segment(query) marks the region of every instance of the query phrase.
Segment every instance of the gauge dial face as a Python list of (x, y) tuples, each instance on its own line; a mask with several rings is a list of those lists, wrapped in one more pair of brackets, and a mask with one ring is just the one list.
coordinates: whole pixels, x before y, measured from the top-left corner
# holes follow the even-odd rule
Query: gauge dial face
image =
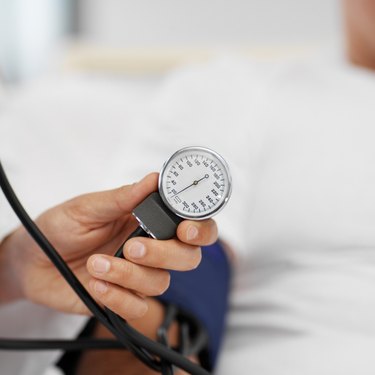
[(162, 169), (159, 179), (159, 192), (165, 204), (177, 215), (183, 218), (201, 220), (212, 216), (222, 209), (228, 201), (231, 191), (231, 178), (228, 166), (224, 159), (214, 151), (201, 147), (187, 147), (178, 151), (167, 160)]

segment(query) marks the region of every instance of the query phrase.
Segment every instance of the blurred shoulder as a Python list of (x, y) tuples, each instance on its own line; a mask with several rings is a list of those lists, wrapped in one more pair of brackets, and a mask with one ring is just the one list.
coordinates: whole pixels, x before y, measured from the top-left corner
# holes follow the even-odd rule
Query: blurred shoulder
[(233, 123), (236, 115), (245, 115), (253, 118), (266, 97), (269, 85), (279, 68), (279, 64), (255, 61), (246, 58), (229, 56), (217, 58), (210, 61), (198, 64), (194, 64), (177, 69), (170, 73), (161, 86), (152, 104), (152, 112), (155, 118), (159, 118), (159, 123), (174, 130), (184, 128), (183, 124), (200, 128), (222, 123), (224, 124)]
[(182, 92), (186, 95), (190, 94), (193, 98), (214, 95), (214, 96), (221, 95), (231, 96), (235, 92), (240, 92), (246, 89), (253, 91), (256, 87), (264, 85), (280, 64), (263, 62), (237, 56), (222, 56), (206, 62), (188, 65), (175, 70), (168, 75), (161, 89), (160, 99), (164, 99), (164, 95), (175, 94)]

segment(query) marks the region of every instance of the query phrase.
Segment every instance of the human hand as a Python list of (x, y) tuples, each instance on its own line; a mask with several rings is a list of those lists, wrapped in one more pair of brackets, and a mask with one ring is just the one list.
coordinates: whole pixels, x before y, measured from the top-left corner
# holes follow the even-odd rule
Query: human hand
[[(165, 241), (160, 241), (147, 238), (133, 238), (125, 246), (124, 254), (127, 260), (116, 258), (112, 256), (127, 237), (135, 228), (137, 224), (131, 213), (134, 207), (157, 188), (158, 175), (155, 173), (147, 176), (139, 183), (108, 191), (83, 195), (55, 207), (45, 212), (36, 220), (37, 224), (80, 280), (98, 302), (106, 306), (128, 320), (136, 319), (145, 314), (148, 307), (145, 297), (159, 295), (167, 289), (170, 280), (167, 269), (179, 270), (183, 271), (193, 269), (199, 264), (201, 257), (200, 246), (210, 244), (217, 239), (217, 227), (213, 220), (198, 222), (184, 221), (178, 226), (177, 238)], [(2, 243), (1, 251), (6, 254), (9, 279), (19, 298), (25, 298), (61, 311), (73, 313), (88, 313), (87, 309), (56, 269), (23, 228), (19, 228)], [(134, 257), (133, 251), (137, 242), (143, 244), (145, 253), (143, 257)]]

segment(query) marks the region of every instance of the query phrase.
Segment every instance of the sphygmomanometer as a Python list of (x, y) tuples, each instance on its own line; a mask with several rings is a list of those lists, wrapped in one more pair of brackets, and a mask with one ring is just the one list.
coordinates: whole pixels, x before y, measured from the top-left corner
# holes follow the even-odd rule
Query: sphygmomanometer
[[(173, 365), (193, 374), (209, 374), (210, 362), (207, 358), (209, 335), (217, 336), (215, 320), (206, 315), (204, 308), (198, 311), (198, 315), (189, 313), (189, 305), (183, 306), (175, 304), (172, 297), (179, 291), (169, 291), (159, 299), (166, 305), (164, 321), (158, 330), (157, 342), (147, 338), (128, 325), (125, 320), (107, 308), (100, 307), (83, 286), (58, 253), (28, 215), (17, 198), (0, 163), (0, 185), (10, 204), (24, 226), (98, 321), (102, 324), (115, 336), (115, 340), (84, 338), (73, 340), (20, 340), (0, 339), (0, 350), (41, 350), (62, 349), (68, 351), (80, 350), (124, 348), (130, 351), (150, 368), (163, 374), (173, 374)], [(178, 224), (184, 219), (197, 220), (207, 219), (220, 211), (228, 202), (231, 192), (231, 175), (227, 164), (221, 156), (212, 150), (201, 147), (186, 147), (175, 152), (164, 164), (159, 176), (159, 191), (151, 194), (132, 211), (139, 224), (138, 228), (127, 238), (142, 236), (163, 240), (174, 238)], [(168, 343), (167, 334), (169, 326), (175, 319), (180, 324), (180, 342), (177, 348), (171, 348)], [(222, 267), (224, 273), (229, 270), (220, 259), (213, 257), (215, 264), (208, 260), (203, 262), (203, 268), (209, 272), (212, 267)], [(202, 367), (186, 359), (193, 354), (200, 358)], [(225, 303), (225, 298), (211, 301), (221, 308)], [(202, 298), (201, 305), (209, 301), (203, 292), (197, 298)], [(122, 245), (114, 256), (123, 257)], [(208, 333), (201, 323), (202, 319), (208, 327)], [(190, 279), (199, 282), (199, 273), (195, 278)], [(228, 288), (226, 281), (222, 289)], [(178, 279), (179, 272), (173, 276)], [(187, 280), (185, 276), (183, 283)]]

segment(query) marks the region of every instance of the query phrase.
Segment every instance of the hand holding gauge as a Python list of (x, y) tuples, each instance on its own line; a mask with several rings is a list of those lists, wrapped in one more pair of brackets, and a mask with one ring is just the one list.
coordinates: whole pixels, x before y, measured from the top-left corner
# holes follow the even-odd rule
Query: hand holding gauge
[[(177, 225), (184, 219), (202, 220), (211, 217), (222, 209), (228, 201), (231, 190), (231, 180), (228, 167), (223, 159), (216, 153), (208, 149), (200, 147), (189, 147), (177, 151), (164, 165), (159, 178), (159, 192), (153, 193), (134, 209), (133, 213), (141, 225), (128, 238), (150, 235), (155, 238), (162, 239), (173, 238), (176, 234)], [(0, 163), (0, 184), (7, 198), (27, 230), (80, 299), (93, 314), (119, 341), (106, 343), (106, 348), (112, 347), (119, 348), (125, 347), (132, 352), (149, 367), (164, 374), (173, 372), (172, 365), (177, 366), (192, 374), (199, 375), (209, 374), (206, 370), (191, 362), (180, 353), (163, 344), (154, 342), (128, 326), (123, 319), (107, 307), (103, 309), (85, 288), (69, 266), (27, 214), (14, 193), (8, 181)], [(178, 311), (180, 321), (191, 330), (192, 337), (185, 337), (185, 342), (192, 342), (193, 353), (199, 353), (207, 343), (207, 336), (205, 331), (200, 329), (200, 323), (191, 316)], [(0, 339), (0, 348), (37, 349), (51, 349), (51, 343), (37, 340), (16, 340)], [(86, 348), (104, 348), (103, 344), (95, 340), (87, 342), (70, 342), (58, 340), (53, 340), (53, 348), (74, 348), (89, 344)], [(123, 246), (116, 252), (116, 257), (123, 257)], [(87, 194), (79, 199), (86, 199), (85, 208), (89, 199)], [(95, 193), (90, 195), (93, 202), (97, 202), (97, 197), (93, 198)], [(58, 212), (66, 213), (65, 209)], [(74, 207), (74, 200), (70, 201)], [(25, 263), (30, 266), (30, 261)]]
[[(210, 149), (201, 147), (186, 147), (175, 152), (163, 165), (159, 178), (159, 191), (151, 194), (133, 210), (133, 214), (139, 223), (139, 227), (130, 235), (128, 239), (139, 236), (150, 236), (156, 239), (165, 240), (175, 237), (178, 224), (184, 219), (197, 220), (208, 219), (220, 211), (228, 202), (231, 192), (231, 178), (228, 165), (220, 155)], [(168, 353), (174, 353), (170, 349), (162, 355), (156, 352), (161, 349), (162, 345), (144, 341), (145, 338), (140, 335), (136, 339), (136, 350), (141, 354), (137, 349), (150, 350), (165, 360)], [(192, 365), (190, 374), (202, 374), (207, 372), (198, 366), (188, 362), (186, 366), (178, 365), (187, 371), (188, 365)], [(112, 311), (105, 309), (111, 320), (117, 324), (121, 323)], [(115, 255), (117, 257), (124, 257), (122, 245)], [(175, 360), (167, 359), (172, 364), (177, 365), (177, 356)], [(147, 358), (139, 358), (151, 367)]]
[(210, 149), (202, 147), (186, 147), (175, 152), (163, 165), (159, 178), (159, 193), (153, 193), (134, 209), (133, 213), (143, 229), (151, 236), (158, 239), (167, 239), (174, 236), (177, 226), (183, 219), (200, 220), (208, 219), (220, 211), (228, 202), (231, 192), (231, 178), (228, 165), (220, 155)]

